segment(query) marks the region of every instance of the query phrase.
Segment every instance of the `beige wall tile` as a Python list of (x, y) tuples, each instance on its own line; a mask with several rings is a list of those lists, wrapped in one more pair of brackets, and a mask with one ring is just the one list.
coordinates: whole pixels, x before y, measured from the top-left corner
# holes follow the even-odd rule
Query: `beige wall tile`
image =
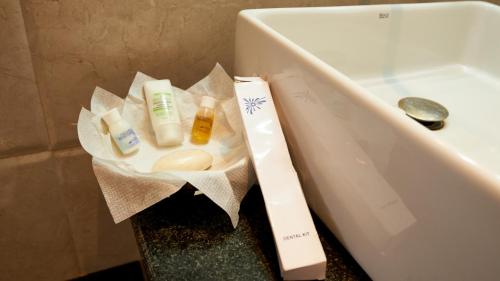
[(89, 155), (81, 149), (72, 149), (55, 152), (55, 158), (61, 179), (60, 186), (64, 202), (69, 218), (78, 257), (84, 273), (90, 273), (140, 259), (131, 225), (128, 220), (118, 224), (114, 224), (102, 195), (92, 169), (91, 159)]
[(41, 0), (21, 0), (39, 88), (48, 116), (48, 127), (51, 138), (57, 147), (66, 147), (78, 144), (74, 124), (81, 106), (88, 106), (92, 90), (98, 85), (121, 96), (125, 96), (134, 73), (139, 70), (158, 78), (170, 78), (175, 85), (186, 88), (206, 74), (216, 62), (220, 62), (231, 74), (234, 51), (233, 46), (236, 15), (240, 9), (288, 6), (304, 6), (349, 5), (377, 3), (416, 2), (412, 0), (244, 0), (240, 1), (226, 0), (203, 1), (195, 0), (140, 0), (134, 1), (112, 0), (63, 1)]
[(48, 144), (47, 131), (33, 72), (33, 68), (27, 41), (19, 0), (5, 0), (0, 2), (0, 126), (0, 157), (25, 151), (43, 150)]
[(78, 276), (80, 273), (67, 216), (65, 212), (57, 186), (59, 182), (51, 155), (46, 152), (31, 155), (0, 159), (0, 177), (1, 181), (0, 192), (0, 280), (64, 280)]
[(357, 4), (359, 1), (339, 0), (335, 1), (315, 0), (303, 1), (281, 0), (251, 0), (239, 1), (225, 0), (209, 1), (187, 0), (182, 1), (174, 0), (155, 1), (151, 0), (132, 1), (112, 0), (64, 1), (22, 0), (24, 16), (40, 92), (47, 106), (49, 121), (49, 129), (57, 146), (68, 146), (77, 144), (76, 131), (72, 123), (76, 122), (81, 105), (88, 107), (92, 90), (98, 85), (121, 96), (125, 96), (135, 72), (139, 70), (158, 78), (170, 78), (175, 85), (185, 88), (206, 75), (216, 62), (220, 62), (231, 73), (232, 66), (235, 20), (238, 11), (245, 8), (260, 7), (347, 4)]

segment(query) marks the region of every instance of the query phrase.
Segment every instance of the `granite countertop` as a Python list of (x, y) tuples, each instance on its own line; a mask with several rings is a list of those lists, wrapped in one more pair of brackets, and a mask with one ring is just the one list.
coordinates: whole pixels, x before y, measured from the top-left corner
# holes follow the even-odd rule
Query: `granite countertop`
[[(147, 209), (133, 217), (132, 221), (147, 277), (151, 280), (266, 280), (281, 280), (279, 266), (271, 229), (268, 220), (259, 186), (253, 186), (241, 205), (239, 225), (234, 230), (227, 214), (204, 195), (193, 196), (193, 188), (184, 188), (172, 196)], [(370, 280), (368, 276), (323, 224), (313, 215), (318, 232), (328, 260), (326, 280)]]

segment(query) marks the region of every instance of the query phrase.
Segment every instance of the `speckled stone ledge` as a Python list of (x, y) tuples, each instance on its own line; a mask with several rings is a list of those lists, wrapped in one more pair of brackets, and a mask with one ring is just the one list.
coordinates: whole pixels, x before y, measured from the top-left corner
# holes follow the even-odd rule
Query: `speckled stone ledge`
[[(265, 280), (281, 280), (278, 262), (272, 234), (265, 210), (263, 199), (258, 186), (254, 186), (243, 201), (240, 212), (240, 221), (237, 228), (233, 230), (228, 216), (217, 206), (203, 195), (193, 197), (193, 189), (187, 188), (140, 213), (132, 218), (135, 233), (147, 275), (150, 280)], [(321, 222), (315, 217), (316, 226), (328, 260), (327, 280), (340, 280), (344, 281), (371, 280), (349, 254)]]

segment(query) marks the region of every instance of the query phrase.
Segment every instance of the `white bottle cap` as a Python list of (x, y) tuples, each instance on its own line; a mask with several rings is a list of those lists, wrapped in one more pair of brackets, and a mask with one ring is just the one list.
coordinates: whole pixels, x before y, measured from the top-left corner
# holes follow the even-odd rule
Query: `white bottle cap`
[(167, 123), (169, 124), (164, 124), (159, 126), (156, 132), (156, 136), (157, 142), (159, 146), (169, 146), (178, 145), (182, 143), (184, 138), (181, 126), (177, 123)]
[(208, 96), (203, 96), (201, 100), (201, 107), (205, 107), (213, 109), (215, 108), (216, 100), (215, 98)]
[(122, 119), (120, 114), (116, 107), (112, 109), (102, 115), (102, 117), (104, 120), (108, 125), (108, 126), (114, 123), (118, 122)]

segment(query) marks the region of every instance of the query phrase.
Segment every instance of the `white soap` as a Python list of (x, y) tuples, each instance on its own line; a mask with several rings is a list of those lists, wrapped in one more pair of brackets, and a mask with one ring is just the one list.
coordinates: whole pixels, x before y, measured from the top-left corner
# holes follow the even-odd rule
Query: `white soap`
[(200, 171), (208, 169), (212, 165), (213, 159), (212, 155), (202, 150), (196, 149), (189, 149), (187, 150), (178, 150), (168, 154), (160, 158), (154, 165), (152, 169), (153, 172), (168, 171)]

